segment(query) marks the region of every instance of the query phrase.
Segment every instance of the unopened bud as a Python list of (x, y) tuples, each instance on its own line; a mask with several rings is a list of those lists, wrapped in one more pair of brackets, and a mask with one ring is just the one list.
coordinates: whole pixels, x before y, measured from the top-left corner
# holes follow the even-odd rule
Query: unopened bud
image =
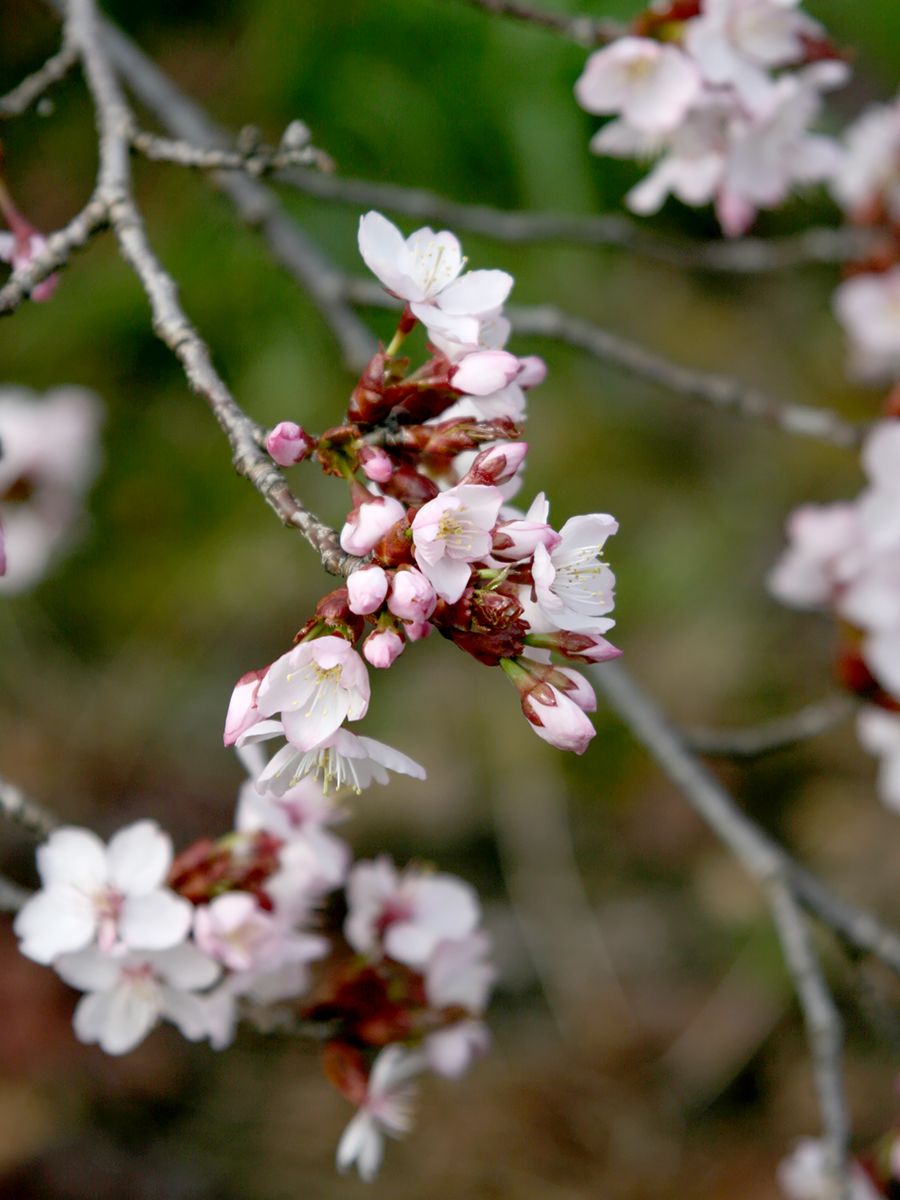
[(289, 421), (283, 421), (274, 427), (268, 435), (266, 441), (267, 452), (279, 466), (288, 467), (297, 464), (307, 457), (315, 447), (315, 440), (308, 435), (299, 424)]
[(493, 446), (478, 454), (462, 482), (468, 484), (500, 485), (512, 479), (523, 465), (528, 449), (527, 442), (509, 442)]
[(372, 633), (363, 644), (362, 651), (365, 658), (371, 666), (381, 669), (389, 668), (406, 647), (403, 638), (392, 629), (380, 629)]

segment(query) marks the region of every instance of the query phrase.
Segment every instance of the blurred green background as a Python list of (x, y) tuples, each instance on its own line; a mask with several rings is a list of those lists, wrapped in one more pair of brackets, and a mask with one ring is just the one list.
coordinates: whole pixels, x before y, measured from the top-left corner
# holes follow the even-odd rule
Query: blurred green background
[[(504, 974), (492, 1017), (496, 1049), (462, 1083), (428, 1082), (415, 1136), (391, 1148), (373, 1197), (758, 1198), (775, 1196), (774, 1166), (793, 1138), (818, 1129), (801, 1027), (759, 894), (607, 712), (583, 760), (556, 754), (529, 733), (506, 681), (433, 637), (377, 679), (367, 728), (428, 765), (428, 786), (398, 784), (364, 793), (346, 830), (358, 852), (433, 859), (482, 889)], [(148, 325), (145, 299), (107, 236), (77, 257), (50, 305), (28, 305), (0, 327), (0, 379), (41, 390), (64, 382), (94, 387), (106, 403), (105, 461), (82, 542), (38, 590), (0, 605), (0, 770), (73, 820), (108, 832), (141, 814), (157, 817), (180, 843), (228, 827), (240, 772), (220, 736), (232, 681), (282, 652), (328, 583), (313, 556), (230, 471), (227, 444)], [(554, 345), (519, 339), (513, 348), (546, 356), (551, 375), (530, 402), (527, 495), (546, 489), (558, 524), (577, 511), (612, 511), (622, 524), (609, 554), (618, 576), (617, 638), (631, 668), (683, 723), (744, 724), (790, 711), (828, 691), (833, 634), (827, 623), (779, 609), (762, 587), (793, 504), (854, 494), (861, 482), (855, 457), (707, 411)], [(457, 200), (585, 213), (615, 211), (635, 172), (587, 151), (595, 121), (577, 109), (570, 94), (586, 52), (551, 35), (487, 17), (451, 0), (199, 0), (121, 1), (106, 8), (213, 116), (233, 129), (252, 122), (273, 142), (299, 116), (345, 174), (430, 188)], [(68, 1027), (73, 997), (45, 971), (20, 959), (4, 927), (0, 956), (0, 1197), (347, 1197), (363, 1186), (333, 1174), (333, 1151), (349, 1110), (320, 1077), (314, 1050), (248, 1032), (221, 1057), (162, 1031), (123, 1062), (76, 1045)], [(464, 235), (471, 264), (512, 270), (518, 303), (556, 303), (687, 363), (727, 372), (783, 398), (873, 417), (881, 398), (844, 383), (844, 346), (828, 305), (836, 270), (816, 266), (757, 278), (689, 274), (612, 250), (559, 246), (511, 247)], [(322, 317), (203, 179), (173, 166), (136, 163), (136, 182), (153, 241), (240, 403), (263, 425), (290, 418), (318, 430), (339, 419), (351, 383)], [(892, 857), (897, 819), (877, 805), (873, 768), (846, 730), (754, 766), (721, 768), (745, 806), (857, 899), (900, 919)], [(7, 172), (22, 209), (46, 231), (65, 223), (89, 194), (96, 160), (90, 107), (77, 74), (53, 92), (53, 113), (4, 123)], [(892, 1017), (890, 982), (828, 958), (849, 1025), (849, 1088), (862, 1144), (895, 1120), (894, 1060), (871, 1026)], [(893, 94), (900, 57), (900, 8), (890, 0), (808, 4), (857, 55), (855, 79), (829, 110), (835, 127), (872, 99)], [(0, 4), (0, 90), (4, 91), (54, 49), (58, 31), (37, 0)], [(356, 210), (283, 192), (285, 207), (337, 262), (357, 274)], [(759, 221), (764, 235), (836, 218), (825, 197), (813, 195)], [(295, 483), (315, 510), (339, 523), (344, 489), (301, 466)], [(716, 236), (712, 217), (671, 205), (655, 226), (683, 236)], [(0, 861), (24, 883), (34, 879), (24, 839), (4, 829)], [(628, 17), (641, 5), (622, 0), (579, 10)], [(390, 318), (366, 314), (383, 335)]]

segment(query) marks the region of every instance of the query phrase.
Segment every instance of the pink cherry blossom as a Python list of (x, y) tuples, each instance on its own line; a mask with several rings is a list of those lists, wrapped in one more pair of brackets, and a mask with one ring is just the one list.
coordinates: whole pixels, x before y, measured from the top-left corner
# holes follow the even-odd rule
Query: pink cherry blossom
[(233, 971), (260, 970), (274, 962), (278, 956), (285, 932), (277, 919), (261, 908), (256, 898), (250, 893), (235, 891), (218, 896), (208, 904), (197, 907), (194, 914), (194, 935), (198, 948), (209, 957)]
[(220, 967), (190, 944), (182, 944), (166, 950), (109, 956), (94, 948), (63, 956), (53, 965), (66, 983), (87, 993), (78, 1003), (74, 1016), (74, 1028), (79, 1041), (98, 1044), (107, 1054), (120, 1055), (133, 1050), (162, 1019), (172, 1022), (187, 1039), (197, 1041), (208, 1035), (208, 1020), (203, 1000), (197, 993), (213, 985), (221, 973)]
[(872, 382), (892, 380), (900, 375), (900, 267), (896, 266), (885, 272), (858, 274), (844, 281), (834, 293), (834, 310), (849, 340), (852, 370), (861, 378)]
[(549, 553), (561, 543), (561, 536), (546, 522), (549, 515), (549, 503), (543, 493), (539, 493), (526, 514), (522, 517), (499, 522), (495, 532), (491, 552), (494, 558), (507, 562), (516, 562), (532, 558), (538, 546), (543, 546)]
[(306, 434), (302, 427), (291, 421), (283, 421), (274, 427), (268, 435), (266, 441), (267, 452), (278, 465), (287, 467), (298, 464), (306, 458), (315, 446), (315, 441)]
[(428, 1064), (432, 1071), (447, 1078), (458, 1079), (466, 1072), (473, 1061), (485, 1055), (490, 1048), (491, 1040), (489, 1031), (483, 1022), (475, 1020), (462, 1020), (429, 1035), (425, 1040), (424, 1049)]
[(586, 111), (597, 114), (619, 114), (634, 128), (653, 133), (665, 133), (678, 126), (701, 91), (701, 78), (694, 63), (679, 48), (650, 39), (625, 36), (591, 55), (575, 87), (577, 101)]
[(569, 681), (569, 686), (560, 688), (570, 700), (574, 701), (584, 712), (595, 712), (597, 708), (596, 695), (593, 688), (580, 672), (566, 667), (558, 667), (557, 671)]
[(417, 563), (439, 596), (450, 604), (458, 600), (467, 586), (471, 572), (469, 564), (490, 552), (492, 530), (504, 498), (497, 488), (480, 485), (459, 485), (433, 498), (418, 511), (412, 523), (414, 554)]
[(438, 944), (428, 964), (425, 979), (426, 996), (430, 1007), (437, 1009), (460, 1007), (473, 1015), (479, 1015), (485, 1010), (496, 976), (496, 970), (489, 959), (491, 943), (487, 934), (480, 930), (462, 939), (442, 941)]
[(350, 574), (347, 580), (349, 610), (359, 615), (366, 615), (376, 611), (383, 603), (388, 592), (389, 578), (382, 567), (375, 565), (360, 568)]
[(337, 1166), (342, 1173), (355, 1165), (362, 1179), (370, 1183), (375, 1177), (382, 1161), (384, 1137), (400, 1138), (412, 1128), (412, 1110), (415, 1094), (411, 1081), (425, 1066), (422, 1054), (409, 1052), (394, 1044), (382, 1050), (373, 1065), (362, 1104), (342, 1135), (337, 1152)]
[(389, 611), (401, 620), (423, 623), (433, 614), (437, 599), (434, 588), (424, 574), (414, 568), (399, 569), (392, 578), (390, 595), (387, 602)]
[(614, 606), (615, 575), (600, 557), (606, 539), (617, 531), (619, 523), (609, 514), (591, 514), (571, 518), (561, 529), (559, 544), (549, 551), (542, 543), (535, 548), (532, 571), (537, 602), (542, 614), (556, 628), (581, 632), (602, 632), (605, 627), (606, 615)]
[(361, 719), (368, 709), (370, 686), (364, 661), (345, 638), (329, 635), (301, 643), (273, 663), (259, 687), (257, 702), (260, 715), (265, 718), (281, 713), (285, 736), (296, 749), (306, 752), (322, 743), (335, 733), (345, 719), (353, 721)]
[(382, 953), (409, 966), (420, 967), (426, 965), (442, 941), (466, 938), (475, 930), (479, 919), (479, 905), (474, 890), (461, 880), (449, 875), (430, 874), (411, 866), (399, 873), (386, 856), (373, 861), (357, 863), (351, 870), (347, 885), (348, 914), (343, 931), (349, 943), (359, 953), (378, 956)]
[(225, 746), (233, 745), (253, 725), (259, 721), (259, 714), (257, 706), (257, 696), (260, 684), (268, 671), (267, 667), (248, 672), (237, 681), (227, 710), (223, 740)]
[(520, 370), (516, 378), (517, 385), (524, 389), (530, 389), (538, 386), (545, 381), (547, 373), (547, 366), (543, 359), (538, 356), (530, 355), (519, 359)]
[(846, 557), (858, 546), (861, 534), (858, 515), (855, 505), (848, 503), (836, 503), (829, 505), (803, 505), (792, 513), (787, 524), (789, 545), (769, 575), (767, 582), (770, 592), (783, 603), (802, 608), (814, 607), (831, 602), (841, 584), (846, 582), (849, 574), (845, 566)]
[(370, 634), (363, 644), (363, 654), (369, 664), (377, 669), (385, 669), (390, 667), (402, 653), (405, 647), (404, 639), (391, 629), (381, 629)]
[(103, 953), (122, 950), (164, 950), (184, 940), (192, 919), (191, 905), (164, 886), (173, 857), (172, 840), (152, 821), (144, 820), (123, 828), (106, 845), (89, 830), (70, 827), (55, 830), (36, 853), (43, 887), (23, 905), (14, 923), (22, 954), (47, 965), (63, 954), (84, 949), (96, 940)]
[(830, 181), (832, 193), (843, 209), (852, 217), (867, 215), (869, 209), (881, 202), (893, 220), (900, 220), (900, 100), (896, 99), (892, 103), (871, 105), (845, 132), (843, 150), (839, 164)]
[(340, 534), (340, 545), (347, 553), (362, 556), (367, 555), (396, 523), (404, 518), (406, 511), (403, 505), (393, 497), (383, 496), (373, 497), (360, 504), (349, 514)]
[(595, 733), (594, 728), (581, 707), (552, 685), (544, 684), (522, 696), (522, 708), (524, 714), (539, 737), (559, 749), (572, 751), (578, 755), (584, 754)]
[(520, 364), (516, 356), (502, 350), (485, 350), (466, 355), (451, 376), (451, 383), (454, 388), (464, 394), (479, 396), (487, 396), (505, 387), (516, 378), (520, 370)]

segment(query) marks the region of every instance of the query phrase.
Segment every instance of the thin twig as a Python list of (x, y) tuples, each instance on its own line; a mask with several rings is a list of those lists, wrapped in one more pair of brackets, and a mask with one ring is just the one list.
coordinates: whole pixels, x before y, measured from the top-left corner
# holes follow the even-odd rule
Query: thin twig
[(232, 445), (234, 469), (253, 484), (284, 524), (298, 529), (319, 555), (325, 569), (337, 575), (349, 573), (358, 561), (341, 550), (335, 532), (302, 505), (289, 488), (283, 476), (260, 447), (260, 428), (246, 416), (213, 365), (208, 348), (189, 321), (179, 301), (176, 284), (153, 252), (139, 211), (132, 196), (129, 154), (129, 132), (135, 123), (103, 47), (94, 0), (70, 0), (66, 31), (80, 56), (95, 109), (100, 147), (100, 163), (95, 196), (104, 204), (122, 254), (140, 280), (152, 310), (154, 331), (177, 357), (192, 388), (204, 397)]
[(752, 876), (763, 882), (773, 877), (787, 882), (804, 907), (839, 935), (851, 948), (873, 954), (900, 976), (900, 935), (872, 914), (833, 893), (819, 878), (795, 861), (781, 845), (747, 816), (708, 768), (687, 749), (676, 729), (619, 663), (606, 663), (591, 672), (595, 685), (692, 806)]
[(628, 27), (620, 23), (607, 20), (598, 20), (587, 15), (574, 16), (545, 10), (517, 0), (462, 0), (470, 5), (490, 14), (507, 18), (559, 34), (568, 39), (587, 47), (603, 45), (626, 32)]
[(142, 130), (135, 130), (129, 135), (132, 147), (150, 161), (163, 162), (199, 170), (233, 170), (244, 171), (255, 177), (266, 175), (292, 167), (315, 165), (320, 170), (332, 168), (331, 160), (318, 149), (308, 143), (297, 147), (273, 147), (262, 144), (252, 146), (246, 150), (196, 146), (185, 140), (168, 138)]
[(768, 899), (787, 965), (790, 970), (805, 1021), (819, 1107), (822, 1116), (827, 1170), (835, 1187), (836, 1200), (851, 1200), (851, 1191), (848, 1157), (849, 1123), (843, 1079), (843, 1046), (842, 1023), (827, 984), (813, 944), (807, 921), (789, 886), (779, 880), (772, 880), (767, 887)]
[[(793, 435), (814, 439), (844, 448), (858, 447), (868, 426), (849, 422), (830, 410), (779, 402), (758, 389), (731, 378), (686, 367), (640, 345), (552, 306), (512, 306), (505, 311), (516, 332), (555, 340), (582, 350), (604, 363), (617, 367), (675, 393), (704, 403), (716, 409), (767, 424)], [(360, 305), (389, 308), (398, 308), (398, 302), (373, 281), (344, 277), (343, 290), (347, 298)]]
[(18, 911), (29, 898), (32, 893), (0, 874), (0, 912), (13, 913)]
[(73, 252), (84, 247), (91, 239), (108, 225), (108, 206), (102, 198), (94, 194), (85, 206), (64, 228), (48, 235), (46, 247), (32, 259), (27, 267), (14, 272), (0, 290), (0, 316), (10, 315), (26, 300), (35, 287), (50, 275), (66, 266)]
[(702, 241), (667, 237), (621, 214), (580, 215), (560, 213), (504, 210), (485, 205), (455, 202), (427, 190), (291, 168), (277, 173), (276, 180), (323, 201), (389, 210), (423, 222), (432, 222), (514, 244), (556, 242), (620, 248), (678, 268), (713, 272), (754, 274), (783, 269), (807, 263), (834, 264), (860, 258), (870, 249), (875, 235), (871, 231), (853, 228), (812, 228), (801, 233), (774, 238), (747, 238), (730, 241)]
[(858, 704), (850, 695), (837, 693), (790, 714), (755, 726), (735, 729), (722, 729), (694, 727), (683, 730), (684, 743), (694, 752), (710, 757), (722, 757), (736, 759), (754, 759), (795, 746), (829, 731), (850, 718), (856, 710)]
[(28, 832), (44, 839), (59, 825), (58, 819), (49, 811), (30, 798), (17, 786), (0, 777), (0, 814), (14, 822)]
[(39, 68), (20, 82), (17, 86), (0, 99), (0, 118), (8, 118), (21, 115), (53, 85), (63, 79), (77, 60), (77, 55), (73, 47), (64, 42), (61, 48)]

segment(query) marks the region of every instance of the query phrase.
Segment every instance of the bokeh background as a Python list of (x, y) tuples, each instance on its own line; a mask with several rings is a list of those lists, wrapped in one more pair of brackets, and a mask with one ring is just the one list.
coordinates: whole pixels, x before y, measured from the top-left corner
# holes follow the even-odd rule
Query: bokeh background
[[(414, 1137), (391, 1148), (372, 1198), (773, 1198), (775, 1165), (793, 1139), (818, 1130), (802, 1028), (760, 895), (615, 720), (601, 709), (596, 740), (582, 760), (555, 753), (529, 733), (506, 681), (433, 637), (378, 679), (367, 728), (428, 764), (429, 783), (368, 791), (346, 830), (358, 852), (431, 859), (481, 888), (503, 972), (491, 1018), (496, 1048), (462, 1083), (427, 1082)], [(0, 379), (40, 390), (68, 382), (96, 389), (106, 405), (105, 461), (80, 545), (35, 592), (0, 602), (0, 770), (70, 819), (107, 833), (142, 814), (157, 817), (180, 843), (228, 826), (241, 773), (220, 738), (232, 681), (282, 652), (328, 582), (303, 542), (287, 533), (229, 466), (226, 442), (150, 329), (144, 297), (106, 237), (78, 256), (50, 305), (29, 305), (0, 327)], [(548, 490), (557, 522), (578, 511), (612, 511), (622, 523), (610, 556), (618, 576), (618, 638), (630, 667), (681, 722), (741, 726), (818, 699), (831, 687), (832, 630), (826, 623), (777, 608), (762, 586), (794, 503), (854, 494), (861, 482), (855, 457), (707, 411), (556, 346), (521, 339), (514, 348), (546, 355), (551, 375), (530, 403), (528, 492)], [(106, 8), (215, 117), (233, 129), (252, 122), (272, 141), (299, 116), (346, 174), (431, 188), (457, 200), (585, 213), (615, 211), (634, 172), (586, 151), (594, 123), (571, 98), (586, 53), (554, 36), (487, 17), (451, 0), (160, 0), (152, 6), (121, 0)], [(68, 1026), (75, 997), (48, 972), (18, 957), (7, 921), (0, 930), (0, 1197), (271, 1200), (358, 1195), (364, 1185), (333, 1173), (333, 1151), (350, 1109), (320, 1078), (315, 1049), (248, 1031), (222, 1056), (163, 1029), (124, 1061), (76, 1044)], [(817, 266), (757, 278), (690, 274), (614, 250), (559, 246), (511, 247), (466, 235), (471, 264), (512, 270), (518, 302), (557, 303), (685, 362), (732, 373), (783, 398), (874, 417), (881, 399), (845, 383), (842, 339), (828, 307), (837, 272)], [(203, 179), (175, 167), (137, 163), (138, 190), (155, 246), (180, 282), (183, 301), (244, 407), (264, 425), (291, 418), (317, 430), (337, 420), (352, 381), (317, 310)], [(846, 729), (755, 765), (718, 767), (748, 810), (856, 898), (900, 920), (893, 853), (899, 827), (874, 797), (874, 768)], [(4, 124), (7, 171), (22, 209), (45, 230), (60, 226), (88, 196), (96, 161), (90, 108), (77, 75), (53, 92), (53, 111)], [(898, 1117), (891, 982), (822, 945), (848, 1021), (850, 1091), (860, 1144), (868, 1144)], [(857, 55), (855, 82), (833, 100), (834, 125), (895, 88), (900, 53), (900, 9), (890, 0), (808, 4)], [(5, 90), (53, 50), (58, 31), (37, 0), (0, 4), (0, 89)], [(285, 205), (341, 266), (362, 274), (354, 236), (360, 210), (283, 193)], [(764, 234), (837, 219), (825, 197), (815, 195), (759, 222)], [(296, 483), (315, 510), (339, 523), (344, 490), (301, 467)], [(34, 882), (28, 843), (13, 829), (1, 830), (0, 865), (24, 883)], [(715, 236), (711, 218), (671, 205), (655, 225), (683, 236)], [(580, 11), (630, 17), (639, 3), (584, 1)], [(388, 332), (385, 314), (368, 313), (375, 330)]]

